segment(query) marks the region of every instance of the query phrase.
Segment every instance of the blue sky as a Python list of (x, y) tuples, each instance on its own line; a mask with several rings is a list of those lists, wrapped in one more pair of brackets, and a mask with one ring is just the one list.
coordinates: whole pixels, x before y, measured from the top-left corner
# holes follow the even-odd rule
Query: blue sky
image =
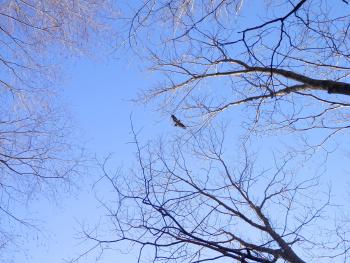
[[(120, 59), (115, 59), (109, 54), (102, 52), (96, 56), (106, 57), (106, 59), (81, 58), (64, 64), (64, 75), (62, 103), (66, 104), (72, 118), (78, 142), (86, 145), (87, 151), (101, 159), (113, 152), (112, 167), (127, 166), (133, 162), (133, 148), (130, 142), (132, 138), (130, 127), (130, 115), (134, 121), (137, 129), (142, 129), (142, 136), (146, 138), (156, 137), (156, 135), (166, 131), (173, 131), (169, 116), (162, 116), (150, 106), (137, 105), (131, 101), (139, 91), (155, 84), (157, 77), (144, 70), (143, 63), (130, 53)], [(29, 233), (28, 241), (19, 243), (13, 254), (13, 262), (42, 263), (40, 262), (60, 263), (76, 257), (88, 247), (78, 238), (83, 225), (94, 225), (104, 213), (95, 197), (95, 193), (91, 186), (99, 177), (102, 172), (94, 168), (83, 174), (77, 185), (69, 194), (59, 193), (55, 201), (49, 198), (41, 198), (31, 206), (27, 212), (35, 218), (38, 226), (42, 229), (42, 233)], [(329, 157), (329, 163), (327, 172), (331, 176), (343, 176), (345, 168), (340, 164), (345, 158), (344, 151), (340, 151)], [(133, 262), (135, 255), (124, 255), (117, 251), (106, 251), (100, 259), (100, 263), (115, 262)], [(95, 263), (95, 255), (84, 257), (80, 262)], [(335, 189), (342, 189), (342, 180), (334, 180)], [(240, 115), (238, 110), (235, 116)], [(314, 165), (318, 165), (316, 160)]]
[[(102, 60), (80, 58), (65, 64), (65, 79), (62, 84), (64, 90), (62, 99), (71, 115), (77, 139), (84, 144), (91, 157), (95, 154), (101, 159), (113, 152), (113, 162), (118, 166), (127, 164), (132, 157), (133, 150), (129, 143), (132, 138), (130, 134), (130, 116), (137, 121), (137, 127), (143, 127), (143, 134), (147, 133), (147, 128), (161, 127), (159, 123), (159, 117), (155, 112), (141, 106), (137, 106), (130, 100), (136, 97), (137, 91), (142, 87), (150, 85), (152, 82), (150, 73), (140, 71), (140, 62), (125, 59), (119, 60), (111, 58)], [(92, 183), (96, 181), (101, 174), (98, 169), (91, 169), (86, 173), (82, 174), (78, 180), (77, 187), (72, 189), (71, 194), (59, 193), (54, 201), (50, 198), (40, 197), (26, 212), (32, 216), (39, 227), (43, 229), (42, 233), (37, 233), (30, 231), (28, 242), (19, 242), (16, 251), (11, 250), (8, 254), (14, 254), (13, 262), (20, 262), (37, 263), (42, 262), (59, 263), (66, 259), (72, 259), (84, 250), (85, 246), (78, 246), (82, 242), (78, 238), (82, 223), (94, 225), (104, 213), (95, 198), (92, 188)], [(108, 257), (108, 252), (100, 262), (111, 262), (112, 257)], [(94, 257), (81, 259), (81, 262), (96, 262)], [(119, 262), (128, 262), (118, 256)], [(172, 126), (169, 120), (166, 125)]]
[[(133, 102), (140, 90), (151, 87), (156, 83), (157, 78), (145, 69), (145, 65), (136, 57), (132, 56), (131, 52), (117, 59), (112, 56), (109, 50), (103, 50), (92, 57), (67, 60), (62, 64), (63, 72), (61, 102), (65, 105), (75, 133), (71, 136), (76, 139), (77, 144), (83, 145), (89, 157), (96, 157), (100, 160), (112, 154), (110, 165), (111, 171), (120, 167), (128, 169), (134, 161), (134, 148), (130, 143), (133, 139), (131, 132), (130, 118), (132, 118), (136, 130), (140, 132), (143, 139), (155, 138), (166, 131), (178, 132), (173, 127), (170, 116), (161, 115), (150, 106), (146, 106)], [(41, 262), (60, 263), (76, 258), (90, 247), (83, 241), (81, 233), (83, 226), (94, 227), (106, 213), (97, 200), (97, 197), (109, 199), (114, 194), (104, 190), (104, 185), (99, 184), (98, 191), (91, 186), (101, 177), (102, 171), (91, 164), (90, 168), (72, 181), (74, 185), (69, 192), (65, 188), (54, 197), (41, 195), (28, 206), (27, 210), (22, 211), (26, 218), (32, 218), (34, 223), (42, 232), (37, 232), (24, 228), (18, 232), (24, 234), (24, 238), (17, 241), (17, 245), (8, 251), (8, 260), (15, 262), (40, 263)], [(106, 251), (102, 256), (98, 258), (100, 263), (116, 262), (134, 262), (137, 253), (127, 255), (118, 251)], [(96, 255), (92, 253), (78, 261), (88, 263), (96, 262)], [(120, 243), (115, 248), (120, 248)]]
[[(131, 61), (124, 58), (119, 60), (111, 58), (106, 60), (86, 59), (79, 59), (66, 65), (66, 78), (63, 84), (64, 88), (63, 100), (71, 114), (76, 131), (80, 141), (85, 143), (86, 147), (91, 154), (95, 153), (100, 159), (113, 152), (112, 166), (116, 169), (120, 166), (126, 167), (132, 163), (134, 150), (130, 142), (132, 138), (130, 127), (130, 114), (135, 122), (136, 129), (141, 129), (142, 137), (149, 138), (173, 128), (169, 116), (162, 116), (151, 108), (135, 104), (130, 100), (136, 97), (138, 90), (154, 85), (155, 79), (149, 72), (141, 70), (142, 66), (138, 60)], [(96, 194), (100, 197), (101, 192), (95, 193), (91, 186), (102, 173), (97, 169), (91, 169), (78, 180), (77, 188), (73, 188), (71, 194), (59, 193), (55, 201), (49, 198), (41, 198), (32, 205), (29, 211), (37, 224), (42, 229), (42, 233), (29, 232), (28, 241), (19, 244), (18, 251), (13, 252), (13, 262), (41, 263), (40, 262), (60, 263), (77, 256), (87, 248), (87, 244), (80, 239), (82, 226), (94, 226), (105, 213), (96, 200)], [(117, 251), (106, 251), (99, 259), (101, 263), (114, 262), (134, 262), (135, 254), (124, 255)], [(334, 174), (335, 168), (341, 157), (341, 155), (331, 155), (329, 161), (332, 174)], [(78, 261), (89, 263), (95, 262), (96, 255), (92, 254)], [(344, 173), (343, 168), (338, 166), (339, 175)], [(109, 198), (109, 192), (104, 192), (102, 197)], [(103, 189), (103, 185), (99, 185), (99, 190)], [(263, 151), (270, 151), (269, 147)], [(335, 184), (336, 189), (341, 188)], [(265, 144), (269, 144), (267, 138)]]

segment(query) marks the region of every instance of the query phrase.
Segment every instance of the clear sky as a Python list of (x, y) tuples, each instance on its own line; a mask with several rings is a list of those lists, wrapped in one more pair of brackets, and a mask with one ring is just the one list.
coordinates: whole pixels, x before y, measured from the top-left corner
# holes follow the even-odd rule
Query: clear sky
[[(80, 59), (67, 65), (64, 87), (64, 100), (72, 116), (79, 139), (86, 144), (87, 150), (101, 158), (113, 152), (113, 164), (116, 168), (120, 166), (128, 166), (133, 158), (133, 147), (129, 143), (132, 139), (130, 132), (130, 113), (137, 128), (142, 128), (142, 136), (147, 137), (152, 137), (156, 131), (160, 133), (172, 128), (172, 124), (168, 116), (161, 116), (151, 108), (133, 104), (130, 100), (136, 97), (138, 91), (154, 84), (155, 79), (146, 71), (141, 71), (140, 61), (129, 59), (115, 59), (111, 58), (106, 60)], [(87, 173), (82, 175), (83, 182), (77, 184), (79, 188), (73, 188), (72, 193), (68, 195), (62, 193), (58, 195), (55, 202), (51, 199), (41, 198), (30, 207), (32, 217), (36, 219), (37, 225), (43, 230), (42, 234), (30, 232), (28, 242), (20, 243), (16, 251), (9, 251), (14, 262), (41, 263), (45, 262), (60, 263), (77, 256), (87, 248), (80, 238), (82, 225), (94, 226), (105, 213), (96, 200), (96, 195), (91, 186), (102, 173), (97, 169), (92, 169)], [(106, 251), (99, 259), (101, 263), (118, 262), (134, 262), (135, 255), (124, 255), (117, 251)], [(90, 255), (78, 261), (89, 263), (95, 262), (96, 257)], [(108, 193), (104, 193), (104, 197), (108, 198)], [(343, 173), (342, 168), (339, 168), (339, 172)], [(337, 156), (329, 158), (339, 158)]]
[[(134, 98), (140, 90), (155, 84), (156, 77), (144, 70), (141, 61), (128, 55), (120, 59), (115, 59), (107, 54), (97, 54), (108, 58), (104, 60), (80, 58), (66, 64), (64, 72), (65, 80), (62, 84), (64, 88), (63, 100), (72, 116), (74, 125), (80, 141), (85, 143), (87, 149), (90, 154), (96, 154), (100, 159), (113, 152), (113, 163), (116, 167), (129, 165), (133, 157), (133, 147), (129, 142), (133, 139), (130, 130), (130, 115), (134, 121), (137, 129), (142, 129), (142, 135), (147, 138), (173, 128), (169, 116), (162, 116), (149, 107), (134, 104), (130, 100)], [(48, 198), (41, 198), (30, 207), (31, 214), (43, 232), (29, 234), (28, 242), (20, 243), (15, 251), (8, 251), (15, 263), (60, 263), (76, 257), (88, 247), (78, 238), (83, 224), (92, 226), (97, 223), (104, 212), (95, 198), (96, 195), (91, 185), (102, 175), (98, 169), (92, 169), (82, 175), (82, 180), (70, 194), (59, 193), (55, 202)], [(131, 262), (135, 255), (124, 255), (117, 251), (106, 251), (98, 262), (104, 263), (117, 262)], [(328, 168), (334, 174), (344, 174), (344, 168), (338, 165), (341, 161), (343, 151), (338, 154), (330, 156), (330, 164)], [(78, 262), (90, 263), (95, 262), (95, 256), (84, 257)], [(336, 185), (336, 189), (341, 187)]]
[[(72, 116), (75, 130), (79, 137), (80, 143), (84, 143), (88, 152), (92, 155), (96, 153), (97, 158), (102, 158), (113, 152), (113, 162), (118, 166), (127, 164), (132, 157), (133, 149), (129, 143), (132, 139), (130, 132), (130, 114), (137, 123), (137, 127), (143, 127), (143, 134), (147, 133), (147, 129), (152, 129), (156, 126), (160, 127), (159, 122), (162, 118), (153, 111), (141, 106), (137, 106), (130, 100), (136, 97), (137, 92), (141, 87), (150, 86), (152, 82), (151, 75), (140, 70), (140, 61), (125, 58), (121, 60), (111, 58), (103, 60), (93, 59), (77, 59), (65, 66), (65, 82), (61, 85), (64, 87), (63, 100)], [(99, 170), (90, 169), (88, 173), (81, 175), (83, 183), (77, 183), (78, 188), (73, 188), (72, 194), (66, 195), (62, 193), (58, 194), (55, 203), (52, 199), (41, 198), (30, 207), (32, 218), (35, 218), (38, 226), (43, 229), (42, 234), (30, 232), (29, 241), (24, 243), (18, 243), (17, 251), (9, 251), (10, 257), (14, 254), (13, 262), (38, 263), (42, 262), (59, 263), (66, 259), (71, 259), (83, 252), (86, 247), (78, 245), (82, 242), (77, 238), (81, 229), (81, 224), (95, 225), (104, 213), (96, 199), (91, 184), (96, 181), (101, 174)], [(116, 257), (107, 257), (111, 253), (106, 253), (100, 262), (111, 262)], [(96, 262), (94, 257), (83, 258), (80, 262)], [(118, 262), (129, 262), (123, 257), (118, 256)], [(170, 120), (165, 123), (171, 127)], [(102, 55), (108, 57), (107, 53)]]

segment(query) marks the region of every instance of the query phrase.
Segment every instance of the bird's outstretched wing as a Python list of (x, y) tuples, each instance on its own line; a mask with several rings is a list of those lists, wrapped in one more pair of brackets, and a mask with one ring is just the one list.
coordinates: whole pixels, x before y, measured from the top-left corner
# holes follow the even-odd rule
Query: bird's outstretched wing
[(177, 119), (175, 115), (171, 115), (171, 117), (173, 121), (175, 126), (185, 129), (186, 129), (186, 126), (178, 119)]

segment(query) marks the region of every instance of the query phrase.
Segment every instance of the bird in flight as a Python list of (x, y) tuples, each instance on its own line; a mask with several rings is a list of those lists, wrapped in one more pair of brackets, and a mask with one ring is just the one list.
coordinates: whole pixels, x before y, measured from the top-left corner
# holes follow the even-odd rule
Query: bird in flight
[(177, 119), (175, 115), (171, 115), (171, 117), (173, 121), (175, 126), (185, 129), (186, 129), (186, 126), (178, 119)]

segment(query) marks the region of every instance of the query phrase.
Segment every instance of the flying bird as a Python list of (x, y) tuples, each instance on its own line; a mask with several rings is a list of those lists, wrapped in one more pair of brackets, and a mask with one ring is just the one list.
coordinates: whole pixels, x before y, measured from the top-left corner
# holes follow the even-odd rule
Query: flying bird
[(173, 121), (175, 126), (185, 129), (186, 129), (186, 126), (178, 119), (177, 119), (175, 115), (171, 115), (171, 117)]

